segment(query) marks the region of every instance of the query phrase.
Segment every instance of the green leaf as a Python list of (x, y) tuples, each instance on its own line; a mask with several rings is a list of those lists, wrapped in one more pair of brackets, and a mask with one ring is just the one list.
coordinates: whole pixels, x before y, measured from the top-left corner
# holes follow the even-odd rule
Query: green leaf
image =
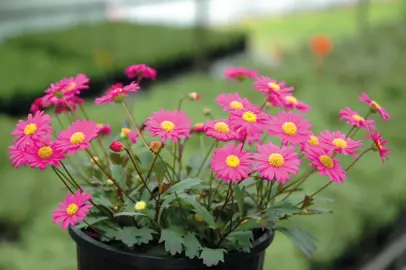
[[(189, 160), (187, 166), (187, 167), (189, 170), (189, 175), (196, 175), (204, 160), (204, 157), (202, 156), (192, 156)], [(209, 163), (209, 160), (206, 160), (206, 162), (203, 168), (206, 166), (207, 167)]]
[(267, 212), (272, 216), (273, 215), (280, 217), (282, 217), (286, 215), (290, 215), (295, 214), (300, 212), (300, 209), (295, 205), (287, 201), (282, 201), (269, 208)]
[(307, 215), (324, 214), (330, 214), (334, 212), (330, 209), (322, 208), (308, 208), (310, 209), (306, 209), (305, 213), (303, 213), (303, 215)]
[(249, 218), (240, 224), (235, 230), (236, 231), (240, 231), (251, 230), (257, 228), (261, 228), (261, 222), (258, 222), (257, 219), (259, 218)]
[(186, 196), (182, 199), (190, 203), (194, 208), (197, 214), (199, 214), (203, 219), (209, 226), (209, 227), (214, 229), (218, 227), (217, 226), (213, 216), (209, 211), (198, 202), (197, 202), (195, 198), (191, 196)]
[(234, 189), (235, 197), (237, 201), (238, 208), (239, 210), (240, 216), (241, 218), (244, 212), (244, 199), (245, 187), (240, 188), (238, 184), (236, 185), (234, 185)]
[(283, 233), (287, 236), (291, 238), (294, 244), (300, 248), (306, 256), (310, 257), (310, 256), (315, 252), (316, 248), (315, 242), (318, 240), (316, 238), (306, 231), (302, 229), (295, 227), (290, 228), (282, 227), (277, 227), (274, 229)]
[(227, 236), (227, 240), (231, 241), (234, 244), (238, 247), (242, 249), (246, 252), (248, 252), (252, 247), (253, 238), (253, 234), (252, 231), (237, 231), (231, 233)]
[(199, 186), (197, 185), (201, 184), (201, 180), (197, 178), (187, 178), (175, 184), (168, 188), (168, 190), (163, 194), (168, 194), (176, 192), (182, 192), (195, 186)]
[(125, 174), (126, 172), (123, 166), (119, 165), (116, 165), (112, 164), (111, 166), (110, 164), (111, 175), (115, 180), (120, 181)]
[(166, 166), (165, 163), (160, 160), (156, 160), (154, 167), (154, 171), (157, 179), (156, 180), (160, 183), (162, 183), (163, 179), (164, 179), (166, 170)]
[[(160, 224), (161, 216), (162, 215), (164, 210), (166, 210), (171, 202), (177, 199), (176, 196), (176, 194), (172, 194), (165, 196), (165, 197), (161, 204), (160, 210), (158, 216), (158, 224)], [(188, 196), (184, 193), (181, 193), (177, 194), (180, 199), (186, 196)]]
[(118, 213), (114, 215), (114, 217), (125, 216), (147, 216), (143, 213), (139, 212), (120, 212), (122, 213)]
[(224, 262), (224, 253), (227, 251), (223, 249), (217, 249), (203, 248), (203, 249), (199, 258), (202, 259), (204, 264), (209, 267), (214, 266), (220, 263), (220, 262)]
[(107, 207), (109, 207), (113, 208), (113, 205), (110, 200), (106, 197), (94, 197), (92, 200), (95, 204)]
[(183, 249), (182, 245), (184, 244), (184, 241), (181, 234), (169, 228), (161, 230), (161, 237), (159, 241), (159, 243), (160, 243), (164, 242), (165, 248), (165, 250), (171, 254), (173, 256), (177, 254), (178, 253), (182, 253)]
[(153, 235), (151, 234), (157, 233), (153, 230), (145, 227), (140, 229), (133, 227), (124, 227), (124, 228), (117, 230), (113, 230), (106, 233), (106, 236), (113, 239), (118, 240), (122, 242), (129, 247), (133, 247), (135, 245), (148, 244), (152, 239), (153, 241)]
[(202, 247), (200, 243), (196, 237), (194, 233), (189, 233), (184, 237), (183, 241), (184, 239), (185, 254), (188, 258), (192, 259), (199, 256), (200, 250), (201, 252)]
[(80, 228), (80, 229), (89, 227), (88, 226), (88, 225), (92, 225), (104, 220), (106, 220), (109, 218), (105, 216), (97, 216), (99, 217), (91, 216), (87, 216), (85, 220), (87, 223), (88, 224), (84, 223), (84, 222), (77, 225), (76, 228)]

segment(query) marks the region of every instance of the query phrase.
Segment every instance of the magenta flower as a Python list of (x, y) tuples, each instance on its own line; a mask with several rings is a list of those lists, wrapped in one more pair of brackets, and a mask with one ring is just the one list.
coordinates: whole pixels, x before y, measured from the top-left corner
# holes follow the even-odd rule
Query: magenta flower
[(26, 148), (20, 148), (14, 145), (8, 147), (9, 151), (9, 156), (11, 163), (12, 161), (12, 166), (17, 168), (21, 166), (26, 166), (29, 162), (28, 157), (29, 159), (29, 155), (25, 149)]
[(34, 103), (31, 105), (30, 110), (31, 113), (36, 113), (37, 111), (41, 111), (45, 109), (44, 103), (43, 102), (42, 97), (40, 98), (35, 99)]
[(391, 150), (384, 147), (387, 145), (387, 141), (383, 139), (381, 135), (375, 132), (372, 133), (367, 135), (367, 138), (371, 138), (372, 139), (374, 143), (376, 148), (374, 149), (378, 151), (381, 158), (382, 162), (383, 163), (385, 159), (389, 160), (389, 155), (391, 154)]
[(300, 145), (307, 141), (312, 132), (309, 130), (312, 126), (307, 119), (303, 119), (302, 115), (291, 112), (280, 112), (275, 116), (271, 116), (270, 124), (267, 126), (269, 135), (273, 136), (277, 136), (281, 138), (284, 145), (289, 143), (293, 145)]
[(138, 131), (134, 130), (131, 130), (128, 135), (128, 137), (133, 144), (135, 144), (137, 141), (139, 137), (140, 136)]
[(155, 80), (156, 78), (157, 73), (156, 70), (144, 64), (139, 64), (135, 65), (132, 65), (128, 67), (125, 71), (125, 73), (127, 76), (127, 77), (131, 79), (134, 78), (138, 76), (139, 80), (141, 80), (145, 78)]
[(28, 164), (33, 168), (35, 167), (41, 170), (45, 170), (47, 165), (58, 167), (60, 165), (60, 161), (64, 159), (64, 154), (61, 150), (57, 148), (55, 143), (51, 143), (50, 141), (45, 141), (31, 146), (27, 148), (27, 155), (26, 159)]
[(19, 148), (24, 148), (28, 144), (33, 144), (38, 143), (44, 139), (50, 138), (53, 128), (50, 124), (51, 122), (51, 117), (42, 111), (38, 111), (33, 115), (29, 113), (27, 121), (19, 120), (15, 128), (10, 135), (14, 136), (13, 143)]
[(261, 76), (253, 83), (255, 89), (260, 92), (263, 92), (270, 103), (276, 106), (284, 102), (284, 96), (289, 95), (291, 95), (291, 92), (295, 90), (294, 89), (293, 87), (287, 87), (285, 82), (282, 82), (278, 83), (277, 81), (270, 78), (269, 77)]
[(168, 139), (170, 139), (175, 142), (176, 142), (180, 139), (187, 137), (190, 137), (190, 127), (192, 122), (184, 112), (180, 110), (178, 111), (167, 111), (162, 109), (158, 112), (154, 112), (153, 115), (148, 118), (145, 124), (146, 125), (145, 130), (151, 131), (152, 137), (161, 136), (161, 141), (164, 142)]
[(378, 112), (381, 116), (383, 120), (389, 120), (390, 118), (390, 114), (381, 106), (375, 101), (370, 99), (368, 95), (366, 93), (362, 93), (362, 94), (359, 98), (360, 101), (365, 103), (368, 104), (373, 112)]
[(212, 171), (216, 173), (217, 179), (222, 179), (226, 182), (231, 181), (234, 183), (241, 180), (248, 178), (248, 174), (252, 172), (252, 169), (249, 167), (253, 165), (252, 159), (251, 161), (252, 154), (248, 152), (241, 149), (242, 145), (234, 146), (233, 144), (229, 144), (221, 148), (217, 148), (212, 156), (211, 163)]
[(59, 133), (56, 143), (56, 147), (69, 155), (76, 153), (79, 150), (84, 150), (90, 148), (90, 142), (98, 135), (99, 129), (96, 123), (89, 120), (78, 120), (74, 122), (69, 126), (67, 130), (64, 130)]
[(303, 142), (301, 146), (302, 150), (303, 151), (307, 151), (312, 148), (316, 148), (320, 147), (320, 142), (318, 137), (313, 134), (311, 134), (308, 139), (304, 142)]
[(97, 132), (99, 136), (109, 136), (111, 133), (112, 129), (110, 125), (106, 124), (97, 124), (98, 131)]
[(264, 132), (265, 128), (269, 121), (269, 117), (268, 115), (253, 107), (252, 110), (248, 110), (244, 109), (240, 110), (235, 110), (231, 111), (229, 119), (231, 127), (235, 130), (240, 129), (241, 132), (252, 135), (257, 134), (261, 134)]
[(363, 117), (358, 114), (358, 112), (352, 110), (348, 107), (347, 107), (339, 112), (340, 117), (339, 120), (346, 120), (348, 125), (349, 124), (358, 128), (362, 127), (366, 130), (370, 131), (375, 129), (374, 120), (367, 120)]
[(108, 94), (116, 89), (120, 88), (124, 88), (124, 85), (120, 82), (118, 82), (113, 84), (106, 90), (105, 94)]
[(327, 131), (323, 131), (325, 132), (321, 132), (320, 140), (321, 146), (327, 150), (332, 150), (338, 153), (340, 153), (344, 155), (351, 155), (357, 157), (358, 157), (358, 155), (355, 151), (359, 150), (362, 145), (362, 141), (357, 141), (353, 140), (350, 138), (346, 138), (346, 135), (344, 134), (340, 131), (333, 132)]
[(77, 105), (80, 105), (84, 103), (84, 101), (82, 98), (75, 96), (74, 96), (69, 99), (65, 101), (62, 101), (57, 104), (55, 109), (55, 113), (58, 114), (66, 112), (76, 111)]
[(299, 111), (306, 112), (306, 113), (310, 111), (310, 106), (304, 103), (296, 98), (292, 95), (288, 95), (284, 96), (284, 101), (281, 107), (288, 109), (296, 109)]
[(237, 136), (236, 132), (231, 129), (229, 124), (227, 120), (223, 119), (219, 120), (210, 121), (206, 122), (204, 126), (205, 134), (218, 140), (226, 142), (233, 140), (234, 140), (238, 137)]
[(235, 93), (233, 94), (221, 94), (217, 96), (216, 100), (218, 105), (222, 107), (223, 107), (224, 111), (230, 111), (244, 109), (250, 108), (253, 106), (249, 101), (247, 98), (243, 98), (238, 95), (240, 94)]
[(290, 175), (298, 173), (301, 162), (296, 153), (293, 146), (283, 146), (280, 148), (270, 142), (264, 145), (257, 145), (258, 153), (253, 155), (257, 164), (256, 168), (259, 172), (260, 176), (268, 180), (275, 180), (283, 184), (290, 179)]
[(42, 101), (44, 105), (48, 106), (52, 106), (69, 99), (76, 95), (80, 94), (81, 90), (89, 88), (88, 84), (89, 78), (84, 74), (79, 74), (75, 77), (65, 78), (55, 83), (54, 83), (45, 91), (46, 95), (44, 96)]
[(320, 175), (326, 175), (333, 181), (338, 183), (342, 183), (346, 177), (346, 171), (340, 166), (338, 158), (333, 158), (333, 152), (324, 150), (321, 148), (310, 148), (306, 153), (307, 158), (311, 161), (310, 166), (316, 167)]
[(194, 123), (193, 127), (192, 127), (190, 132), (193, 133), (200, 133), (205, 132), (205, 123), (200, 122), (195, 124)]
[(224, 72), (224, 74), (225, 78), (230, 80), (234, 82), (237, 81), (244, 81), (245, 79), (252, 78), (252, 79), (257, 77), (258, 73), (256, 70), (249, 70), (243, 67), (228, 67)]
[(69, 225), (74, 226), (80, 221), (84, 220), (90, 209), (94, 206), (90, 204), (85, 204), (92, 199), (92, 196), (88, 194), (84, 191), (82, 192), (78, 190), (74, 195), (68, 192), (67, 196), (63, 202), (59, 203), (60, 208), (53, 211), (52, 214), (53, 220), (55, 224), (61, 223), (61, 229), (68, 229)]
[(96, 97), (95, 103), (96, 105), (100, 105), (114, 102), (116, 103), (120, 103), (124, 101), (125, 97), (127, 97), (129, 93), (133, 92), (137, 92), (139, 89), (139, 85), (134, 82), (131, 83), (123, 88), (116, 88), (106, 92), (104, 96), (97, 98)]
[(258, 143), (261, 142), (262, 139), (261, 134), (262, 136), (263, 132), (258, 132), (256, 129), (253, 133), (249, 133), (245, 131), (240, 128), (241, 129), (237, 129), (236, 133), (237, 135), (236, 140), (237, 140), (243, 143), (244, 142), (250, 145), (254, 143)]

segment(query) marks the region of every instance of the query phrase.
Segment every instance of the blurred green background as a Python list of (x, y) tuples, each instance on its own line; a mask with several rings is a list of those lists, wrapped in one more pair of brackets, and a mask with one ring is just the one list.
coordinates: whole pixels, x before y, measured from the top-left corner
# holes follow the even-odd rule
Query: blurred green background
[[(257, 69), (263, 74), (295, 86), (297, 97), (313, 106), (309, 116), (316, 132), (326, 129), (348, 128), (338, 118), (338, 111), (347, 106), (364, 114), (367, 108), (357, 100), (363, 90), (391, 113), (393, 119), (388, 122), (377, 121), (377, 125), (393, 152), (390, 161), (382, 165), (378, 155), (367, 155), (353, 170), (345, 184), (333, 186), (323, 194), (336, 200), (328, 205), (335, 213), (297, 219), (319, 238), (318, 250), (311, 260), (306, 258), (285, 236), (278, 234), (268, 250), (265, 270), (305, 270), (318, 265), (323, 269), (331, 269), (331, 264), (351, 246), (360, 241), (368, 229), (369, 233), (393, 222), (404, 209), (406, 199), (405, 170), (402, 158), (406, 151), (406, 139), (403, 133), (406, 96), (406, 16), (403, 1), (385, 1), (381, 3), (371, 2), (365, 17), (355, 5), (320, 11), (272, 17), (249, 18), (240, 23), (212, 28), (207, 35), (211, 35), (206, 45), (210, 48), (230, 43), (244, 34), (248, 35), (248, 50), (244, 55), (229, 59), (215, 66), (211, 72), (190, 71), (163, 82), (157, 82), (147, 91), (136, 97), (133, 112), (139, 122), (159, 108), (175, 109), (180, 96), (195, 91), (202, 95), (200, 103), (184, 103), (184, 109), (195, 122), (203, 122), (202, 108), (209, 107), (217, 117), (223, 114), (213, 101), (219, 93), (237, 91), (259, 103), (261, 96), (254, 92), (249, 82), (238, 85), (225, 81), (218, 71), (229, 65), (240, 65)], [(130, 25), (123, 23), (79, 25), (69, 29), (44, 33), (31, 33), (6, 40), (0, 48), (0, 97), (3, 103), (9, 102), (12, 97), (28, 96), (33, 97), (40, 95), (50, 82), (82, 72), (98, 78), (121, 72), (128, 64), (139, 63), (156, 64), (173, 61), (183, 56), (199, 53), (192, 40), (193, 30), (173, 27)], [(52, 172), (22, 168), (13, 170), (7, 156), (7, 146), (11, 144), (10, 133), (18, 119), (4, 113), (0, 118), (2, 128), (0, 170), (0, 269), (9, 270), (71, 270), (76, 269), (75, 248), (67, 233), (52, 223), (51, 213), (66, 192)], [(117, 133), (125, 115), (121, 108), (113, 106), (94, 107), (90, 99), (86, 104), (87, 112), (94, 121), (111, 124)], [(322, 73), (315, 71), (315, 59), (308, 45), (310, 38), (319, 34), (329, 36), (335, 46), (325, 61)], [(307, 185), (314, 190), (326, 182), (326, 178), (314, 177)], [(88, 38), (90, 34), (97, 35), (97, 39)], [(168, 45), (159, 46), (160, 39)]]

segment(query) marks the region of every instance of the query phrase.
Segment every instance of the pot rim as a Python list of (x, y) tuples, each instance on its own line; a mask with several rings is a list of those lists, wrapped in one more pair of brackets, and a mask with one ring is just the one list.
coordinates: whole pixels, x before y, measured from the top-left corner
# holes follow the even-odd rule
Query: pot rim
[[(70, 226), (69, 229), (69, 233), (72, 239), (77, 243), (78, 247), (87, 247), (89, 252), (97, 253), (100, 255), (104, 254), (108, 256), (114, 256), (116, 261), (133, 261), (134, 259), (141, 260), (158, 260), (163, 263), (168, 260), (173, 262), (175, 259), (179, 264), (183, 261), (189, 264), (195, 261), (201, 264), (200, 258), (190, 259), (186, 257), (182, 257), (162, 256), (146, 254), (144, 253), (135, 251), (131, 252), (124, 251), (96, 240), (90, 237), (84, 232), (76, 227)], [(252, 249), (249, 253), (243, 252), (233, 251), (225, 254), (225, 261), (227, 260), (242, 259), (259, 253), (263, 251), (270, 245), (274, 238), (274, 230), (265, 229), (264, 234), (254, 241)]]

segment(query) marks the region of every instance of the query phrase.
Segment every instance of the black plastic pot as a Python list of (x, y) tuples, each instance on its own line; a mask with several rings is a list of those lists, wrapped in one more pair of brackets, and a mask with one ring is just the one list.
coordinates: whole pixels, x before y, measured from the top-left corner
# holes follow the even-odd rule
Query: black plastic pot
[(81, 230), (71, 227), (69, 230), (70, 235), (77, 244), (78, 270), (205, 270), (209, 269), (218, 270), (262, 270), (264, 262), (266, 248), (270, 245), (274, 237), (274, 231), (266, 231), (258, 238), (254, 242), (253, 247), (250, 253), (234, 252), (228, 253), (225, 257), (225, 262), (213, 267), (208, 267), (202, 264), (202, 260), (191, 260), (187, 258), (161, 257), (148, 255), (141, 253), (134, 253), (126, 252), (100, 242), (90, 237)]

